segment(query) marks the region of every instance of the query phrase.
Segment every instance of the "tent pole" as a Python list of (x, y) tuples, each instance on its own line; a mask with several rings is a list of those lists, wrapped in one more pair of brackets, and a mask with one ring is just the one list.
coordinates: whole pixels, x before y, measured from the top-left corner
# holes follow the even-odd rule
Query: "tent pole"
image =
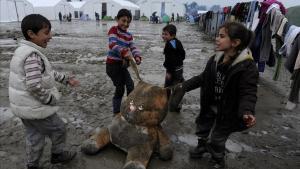
[(18, 11), (17, 7), (16, 0), (14, 0), (15, 7), (17, 16), (17, 20), (19, 23), (19, 18)]

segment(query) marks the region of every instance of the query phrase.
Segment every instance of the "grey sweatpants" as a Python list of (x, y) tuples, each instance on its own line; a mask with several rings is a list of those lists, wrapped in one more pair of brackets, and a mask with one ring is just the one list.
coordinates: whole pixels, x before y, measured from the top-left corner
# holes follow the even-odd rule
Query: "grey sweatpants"
[(45, 137), (47, 136), (51, 139), (52, 145), (51, 152), (57, 154), (62, 152), (63, 150), (66, 138), (66, 131), (64, 122), (59, 118), (57, 114), (54, 114), (44, 119), (30, 120), (26, 119), (22, 119), (22, 121), (25, 127), (26, 141), (27, 166), (38, 166), (39, 164), (39, 160), (42, 154), (45, 143)]
[(233, 132), (233, 131), (230, 127), (224, 126), (221, 125), (216, 123), (217, 110), (213, 110), (211, 107), (207, 112), (199, 114), (196, 120), (196, 134), (199, 138), (203, 139), (208, 140), (206, 147), (209, 153), (211, 153), (212, 157), (216, 159), (223, 159), (225, 155), (225, 144), (228, 138)]

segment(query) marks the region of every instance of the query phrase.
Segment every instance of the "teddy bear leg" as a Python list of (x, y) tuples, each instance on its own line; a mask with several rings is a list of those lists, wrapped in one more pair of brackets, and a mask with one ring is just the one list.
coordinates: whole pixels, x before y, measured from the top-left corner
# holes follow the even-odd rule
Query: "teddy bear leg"
[(172, 146), (171, 141), (164, 131), (160, 128), (158, 131), (159, 143), (159, 149), (160, 159), (163, 160), (170, 160), (172, 158), (173, 154), (173, 150)]
[(110, 136), (108, 128), (102, 128), (98, 130), (96, 130), (96, 131), (91, 137), (83, 142), (81, 146), (81, 151), (86, 154), (92, 155), (95, 154), (102, 148), (109, 143), (110, 143)]
[(153, 151), (153, 147), (150, 143), (146, 143), (146, 144), (139, 145), (129, 148), (125, 165), (124, 165), (123, 169), (146, 169), (147, 166)]

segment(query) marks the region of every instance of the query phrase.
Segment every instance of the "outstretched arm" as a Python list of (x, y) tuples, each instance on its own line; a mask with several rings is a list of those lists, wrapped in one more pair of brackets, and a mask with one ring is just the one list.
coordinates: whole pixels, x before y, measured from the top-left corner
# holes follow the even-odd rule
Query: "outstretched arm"
[(250, 67), (249, 67), (241, 77), (239, 87), (240, 94), (239, 95), (240, 104), (239, 105), (239, 117), (243, 119), (244, 122), (247, 127), (251, 127), (255, 124), (256, 120), (254, 115), (255, 113), (255, 107), (257, 99), (257, 93), (258, 73), (256, 66), (254, 64)]

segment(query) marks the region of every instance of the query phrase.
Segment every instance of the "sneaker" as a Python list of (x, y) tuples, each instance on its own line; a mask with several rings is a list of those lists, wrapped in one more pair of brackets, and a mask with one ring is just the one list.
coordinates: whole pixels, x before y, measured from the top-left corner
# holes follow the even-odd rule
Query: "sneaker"
[(290, 111), (295, 109), (296, 107), (298, 105), (290, 101), (289, 100), (286, 104), (285, 109), (290, 110)]
[(208, 152), (206, 148), (206, 140), (204, 139), (198, 139), (198, 145), (194, 148), (189, 151), (190, 158), (202, 158), (203, 154), (207, 152)]
[(218, 159), (216, 159), (212, 158), (210, 162), (211, 162), (212, 166), (210, 167), (213, 169), (225, 169), (225, 159), (224, 158)]
[(61, 163), (66, 163), (70, 161), (76, 156), (76, 152), (68, 151), (63, 151), (62, 153), (58, 154), (52, 154), (51, 157), (51, 162), (52, 164)]

